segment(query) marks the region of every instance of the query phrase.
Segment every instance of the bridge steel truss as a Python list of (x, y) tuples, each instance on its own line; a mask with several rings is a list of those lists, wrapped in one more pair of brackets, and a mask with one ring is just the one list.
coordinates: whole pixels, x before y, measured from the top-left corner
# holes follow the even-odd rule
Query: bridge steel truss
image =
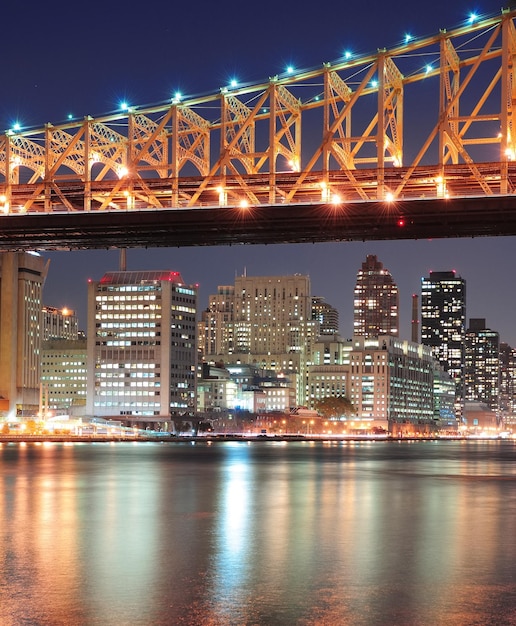
[(366, 56), (345, 58), (310, 70), (280, 74), (263, 83), (221, 88), (220, 93), (190, 98), (177, 97), (164, 104), (94, 118), (88, 117), (34, 130), (8, 131), (0, 137), (0, 215), (133, 211), (228, 207), (251, 208), (309, 204), (347, 206), (353, 203), (511, 195), (516, 188), (516, 32), (514, 23), (516, 12), (506, 9), (496, 16), (387, 49)]

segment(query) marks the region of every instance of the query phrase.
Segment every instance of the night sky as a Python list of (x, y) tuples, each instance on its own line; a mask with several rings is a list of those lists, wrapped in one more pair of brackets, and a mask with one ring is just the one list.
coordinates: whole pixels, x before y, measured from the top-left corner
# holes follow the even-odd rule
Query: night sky
[[(387, 2), (310, 2), (280, 3), (270, 0), (245, 5), (201, 1), (180, 4), (165, 0), (123, 4), (107, 0), (77, 4), (56, 0), (48, 3), (9, 3), (3, 9), (3, 56), (0, 107), (0, 128), (8, 129), (17, 121), (24, 127), (63, 122), (70, 112), (76, 117), (97, 116), (116, 110), (122, 100), (141, 106), (164, 102), (177, 90), (188, 96), (216, 92), (233, 77), (245, 82), (261, 82), (283, 71), (288, 64), (307, 69), (341, 58), (345, 48), (361, 55), (400, 43), (407, 32), (418, 38), (463, 24), (472, 11), (485, 15), (500, 15), (500, 7), (511, 3), (492, 0), (474, 3), (457, 0), (435, 0), (430, 3), (415, 3), (411, 0), (391, 0)], [(500, 332), (501, 340), (516, 346), (514, 270), (515, 266), (514, 238), (282, 245), (128, 250), (127, 269), (169, 269), (180, 272), (186, 283), (199, 283), (200, 307), (205, 307), (209, 296), (219, 285), (233, 284), (237, 274), (262, 275), (309, 274), (313, 295), (322, 296), (339, 310), (343, 337), (352, 335), (353, 291), (357, 272), (367, 254), (376, 254), (400, 287), (401, 337), (410, 339), (411, 294), (420, 294), (421, 278), (431, 271), (456, 270), (467, 282), (467, 317), (485, 317), (489, 327)], [(73, 307), (78, 313), (81, 328), (86, 328), (87, 279), (99, 279), (105, 271), (118, 269), (118, 251), (44, 253), (52, 261), (44, 292), (45, 305)], [(406, 149), (411, 140), (405, 135)]]

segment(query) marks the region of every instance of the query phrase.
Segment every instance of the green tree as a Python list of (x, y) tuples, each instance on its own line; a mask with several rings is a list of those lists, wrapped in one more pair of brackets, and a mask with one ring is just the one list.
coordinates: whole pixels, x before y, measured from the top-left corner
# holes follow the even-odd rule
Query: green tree
[(349, 399), (343, 396), (330, 396), (322, 399), (316, 402), (314, 408), (325, 418), (330, 419), (354, 414), (356, 411), (354, 406)]

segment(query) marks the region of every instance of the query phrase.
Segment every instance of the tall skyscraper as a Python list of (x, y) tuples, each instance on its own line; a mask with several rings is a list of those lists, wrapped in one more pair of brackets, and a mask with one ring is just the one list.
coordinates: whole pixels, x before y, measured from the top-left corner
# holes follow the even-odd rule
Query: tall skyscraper
[(500, 350), (499, 333), (486, 327), (486, 321), (482, 318), (474, 318), (470, 320), (465, 337), (464, 399), (468, 401), (481, 402), (493, 410), (498, 410), (499, 406), (500, 371)]
[(1, 252), (0, 257), (0, 414), (9, 421), (22, 417), (36, 417), (39, 410), (40, 384), (40, 359), (42, 292), (49, 265), (38, 253)]
[(383, 267), (382, 263), (378, 261), (376, 255), (368, 255), (357, 275), (356, 285), (354, 291), (354, 335), (372, 338), (382, 335), (399, 336), (399, 297), (398, 288), (389, 271)]
[(196, 364), (197, 360), (196, 327), (197, 287), (185, 285), (179, 273), (170, 271), (119, 271), (106, 273), (100, 281), (93, 281), (89, 284), (88, 305), (88, 375), (86, 411), (88, 415), (115, 419), (130, 425), (167, 429), (172, 418), (196, 411)]
[(422, 278), (421, 291), (421, 342), (430, 347), (435, 358), (439, 361), (443, 368), (456, 381), (458, 398), (461, 398), (463, 389), (464, 345), (466, 314), (466, 282), (452, 270), (441, 272), (430, 272), (429, 277)]

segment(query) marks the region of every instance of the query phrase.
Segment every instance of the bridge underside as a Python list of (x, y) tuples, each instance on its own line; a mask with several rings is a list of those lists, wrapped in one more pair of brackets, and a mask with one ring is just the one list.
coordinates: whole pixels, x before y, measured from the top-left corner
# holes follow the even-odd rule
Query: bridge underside
[(65, 250), (123, 248), (207, 246), (315, 242), (452, 238), (516, 235), (516, 195), (465, 198), (416, 200), (389, 203), (375, 201), (351, 203), (346, 205), (310, 204), (262, 206), (253, 208), (223, 207), (196, 209), (151, 209), (139, 211), (8, 215), (0, 217), (0, 251), (39, 250)]

